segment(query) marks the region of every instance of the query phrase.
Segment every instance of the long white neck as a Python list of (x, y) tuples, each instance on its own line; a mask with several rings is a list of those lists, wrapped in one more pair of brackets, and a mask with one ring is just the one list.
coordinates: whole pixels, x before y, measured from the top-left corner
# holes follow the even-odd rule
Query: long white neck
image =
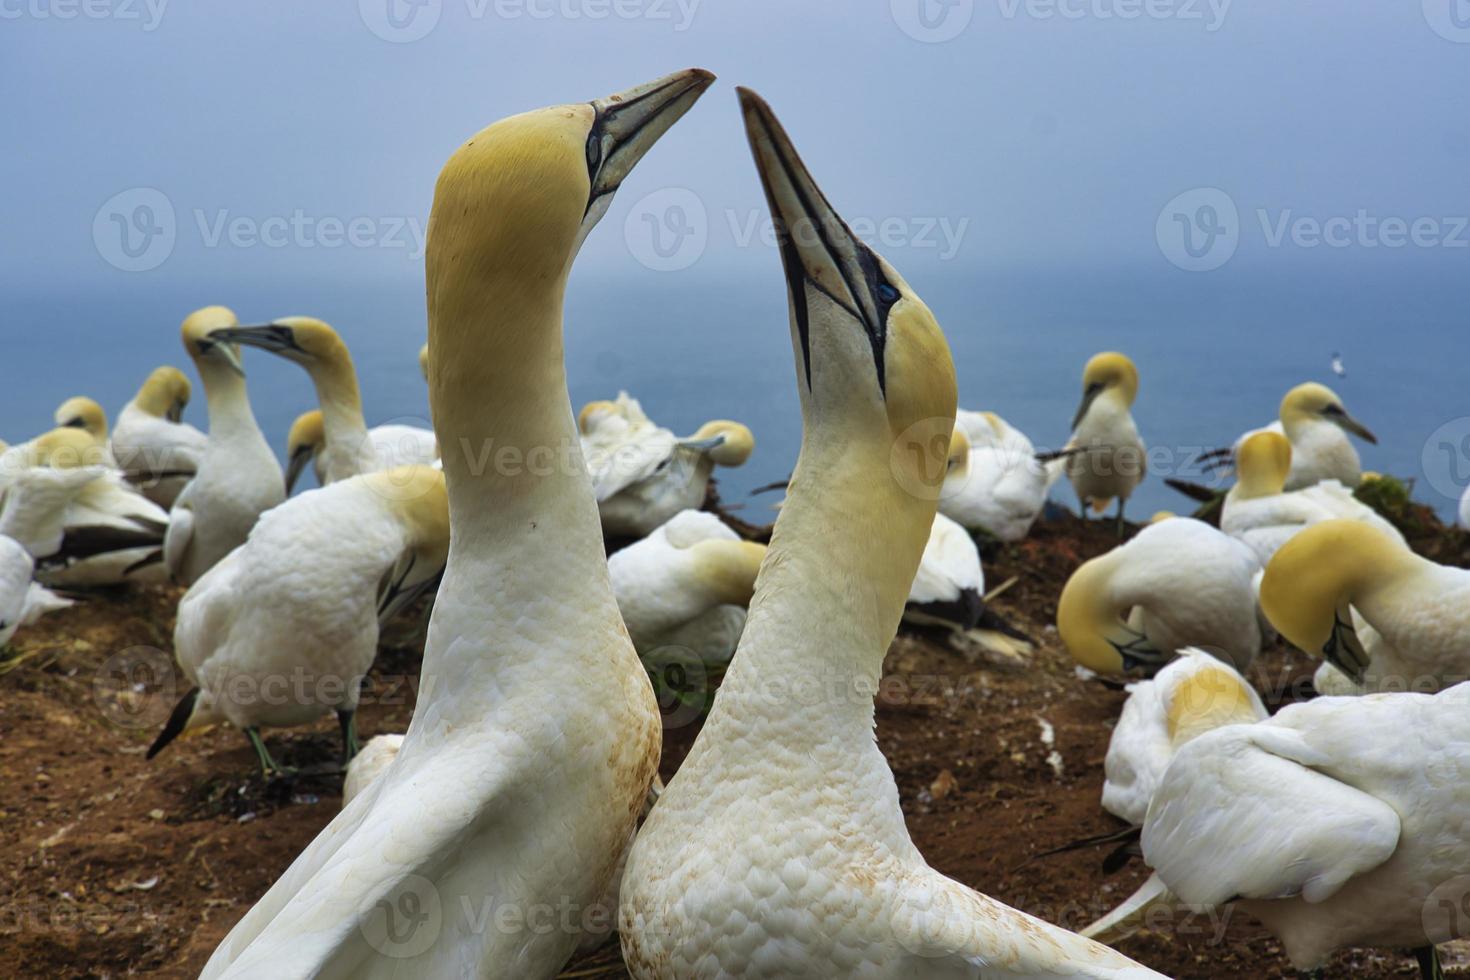
[[(499, 672), (533, 664), (536, 670), (552, 671), (607, 654), (601, 638), (627, 642), (608, 578), (599, 514), (582, 455), (567, 390), (562, 346), (562, 277), (548, 277), (529, 286), (457, 277), (429, 291), (432, 409), (447, 484), (452, 532), (448, 564), (424, 661), (424, 674), (458, 675), (447, 662), (461, 655), (484, 658), (467, 682), (494, 684)], [(476, 642), (455, 643), (472, 632), (490, 644), (482, 650)], [(495, 335), (495, 345), (486, 344), (485, 334)]]
[(195, 361), (205, 388), (210, 439), (228, 442), (251, 438), (263, 439), (250, 404), (245, 378), (227, 366), (206, 358)]
[(883, 660), (895, 633), (931, 527), (937, 503), (903, 491), (888, 469), (885, 445), (862, 446), (810, 427), (761, 572), (741, 643), (722, 686), (714, 711), (750, 719), (770, 737), (789, 742), (870, 735)]

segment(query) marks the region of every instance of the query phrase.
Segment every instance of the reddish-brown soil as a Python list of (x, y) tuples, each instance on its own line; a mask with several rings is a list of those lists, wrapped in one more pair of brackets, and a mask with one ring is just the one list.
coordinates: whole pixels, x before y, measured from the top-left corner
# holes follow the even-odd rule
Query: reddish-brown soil
[[(0, 868), (6, 897), (0, 907), (0, 972), (9, 977), (193, 977), (224, 934), (333, 815), (340, 805), (340, 776), (324, 775), (265, 783), (243, 734), (225, 726), (179, 741), (150, 763), (143, 756), (176, 694), (167, 681), (175, 589), (101, 595), (22, 631), (0, 660)], [(1101, 848), (1037, 858), (1038, 851), (1120, 827), (1098, 804), (1109, 729), (1125, 696), (1119, 689), (1079, 677), (1050, 625), (1062, 583), (1078, 562), (1117, 544), (1111, 528), (1068, 520), (1040, 524), (1030, 540), (986, 556), (990, 585), (1018, 578), (993, 607), (1039, 642), (1033, 654), (1021, 659), (956, 650), (932, 638), (902, 633), (890, 649), (878, 712), (878, 741), (893, 765), (912, 836), (934, 867), (1001, 900), (1076, 929), (1138, 886), (1147, 872), (1138, 864), (1104, 875)], [(1274, 939), (1242, 914), (1232, 914), (1221, 929), (1207, 917), (1180, 919), (1123, 943), (1124, 952), (1174, 977), (1295, 977)], [(418, 663), (413, 642), (388, 640), (374, 669), (372, 692), (359, 717), (362, 736), (406, 728)], [(339, 748), (334, 720), (269, 736), (272, 751), (286, 764), (328, 767)], [(1282, 647), (1261, 658), (1255, 678), (1274, 703), (1308, 694), (1311, 663)], [(1325, 975), (1376, 978), (1417, 975), (1412, 959), (1398, 951), (1352, 950), (1333, 959)], [(568, 966), (568, 977), (624, 977), (615, 943)], [(693, 723), (668, 733), (663, 772), (670, 776), (696, 733)]]

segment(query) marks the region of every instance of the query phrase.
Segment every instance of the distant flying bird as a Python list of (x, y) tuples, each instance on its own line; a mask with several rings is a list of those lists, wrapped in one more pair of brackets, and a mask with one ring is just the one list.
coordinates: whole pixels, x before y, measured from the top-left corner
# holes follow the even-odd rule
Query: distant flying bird
[(1336, 376), (1345, 378), (1347, 374), (1340, 352), (1333, 352), (1331, 359), (1331, 367), (1333, 372)]

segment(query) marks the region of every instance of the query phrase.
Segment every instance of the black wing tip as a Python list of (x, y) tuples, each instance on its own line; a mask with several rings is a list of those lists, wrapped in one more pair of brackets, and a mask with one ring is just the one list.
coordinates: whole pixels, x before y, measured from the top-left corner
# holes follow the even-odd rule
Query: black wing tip
[(156, 756), (185, 730), (196, 706), (200, 688), (196, 686), (187, 691), (173, 709), (164, 727), (147, 751), (145, 758), (150, 761)]

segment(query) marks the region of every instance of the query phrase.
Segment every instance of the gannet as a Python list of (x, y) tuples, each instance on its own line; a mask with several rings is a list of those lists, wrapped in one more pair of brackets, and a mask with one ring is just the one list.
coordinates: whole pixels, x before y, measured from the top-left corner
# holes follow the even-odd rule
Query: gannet
[(1291, 442), (1292, 464), (1285, 483), (1285, 490), (1292, 491), (1312, 486), (1324, 481), (1336, 481), (1350, 488), (1358, 487), (1362, 477), (1360, 457), (1345, 433), (1350, 433), (1372, 444), (1378, 443), (1374, 434), (1349, 414), (1340, 398), (1328, 386), (1309, 381), (1287, 391), (1280, 405), (1278, 420), (1263, 428), (1252, 430), (1238, 438), (1232, 450), (1217, 450), (1201, 458), (1228, 457), (1233, 453), (1238, 454), (1245, 441), (1260, 432), (1273, 432), (1284, 435)]
[(35, 563), (31, 554), (18, 540), (0, 533), (0, 649), (7, 644), (20, 626), (33, 622), (45, 613), (72, 605), (72, 601), (58, 596), (33, 581)]
[(904, 617), (908, 621), (921, 624), (940, 624), (969, 630), (978, 624), (983, 611), (984, 579), (978, 547), (963, 526), (937, 512), (919, 566), (909, 592)]
[(605, 533), (610, 537), (643, 537), (684, 509), (698, 509), (704, 502), (713, 466), (741, 466), (755, 449), (753, 435), (744, 424), (727, 420), (710, 420), (688, 439), (679, 439), (669, 430), (652, 423), (637, 401), (622, 391), (615, 401), (594, 401), (584, 406), (578, 416), (583, 452), (592, 475)]
[(439, 457), (434, 431), (406, 425), (378, 426), (370, 436), (363, 415), (357, 377), (348, 348), (336, 331), (327, 324), (311, 317), (294, 316), (277, 319), (267, 325), (223, 328), (216, 332), (217, 337), (259, 348), (303, 365), (315, 386), (322, 415), (324, 444), (320, 447), (320, 471), (328, 483), (354, 475), (406, 464), (431, 464)]
[(1437, 694), (1397, 693), (1344, 698), (1326, 697), (1285, 707), (1268, 721), (1224, 726), (1201, 735), (1179, 749), (1160, 782), (1148, 811), (1141, 838), (1143, 856), (1169, 890), (1187, 904), (1217, 905), (1231, 902), (1275, 933), (1298, 970), (1315, 970), (1336, 949), (1346, 946), (1417, 947), (1423, 977), (1442, 977), (1431, 945), (1465, 935), (1460, 905), (1470, 853), (1470, 685), (1462, 684)]
[(75, 428), (87, 433), (103, 451), (99, 459), (103, 464), (116, 467), (116, 462), (108, 444), (109, 429), (105, 412), (95, 400), (85, 396), (74, 396), (64, 401), (54, 412), (54, 421), (57, 426)]
[[(1114, 727), (1104, 763), (1105, 779), (1101, 801), (1104, 809), (1134, 826), (1141, 827), (1158, 786), (1174, 756), (1183, 745), (1204, 733), (1229, 724), (1251, 724), (1269, 716), (1258, 694), (1244, 678), (1228, 664), (1196, 648), (1186, 648), (1152, 679), (1128, 685), (1129, 696)], [(1127, 899), (1081, 933), (1087, 937), (1110, 943), (1128, 934), (1153, 906), (1178, 903), (1156, 874)]]
[(1244, 671), (1260, 650), (1262, 640), (1253, 583), (1261, 566), (1250, 549), (1203, 522), (1188, 518), (1173, 518), (1145, 527), (1134, 539), (1080, 566), (1068, 580), (1058, 604), (1057, 623), (1062, 640), (1079, 664), (1100, 673), (1119, 674), (1138, 668), (1152, 672), (1185, 646), (1201, 646)]
[(191, 395), (191, 383), (182, 372), (171, 366), (160, 366), (151, 372), (135, 396), (121, 410), (111, 436), (111, 452), (125, 476), (153, 501), (166, 508), (170, 508), (182, 489), (197, 471), (207, 444), (207, 434), (180, 420)]
[(95, 436), (76, 427), (60, 427), (0, 453), (0, 497), (4, 497), (0, 531), (19, 540), (37, 560), (36, 578), (47, 585), (58, 587), (91, 587), (128, 583), (145, 584), (163, 581), (166, 575), (159, 560), (169, 515), (124, 481), (120, 472), (103, 462), (111, 457)]
[(193, 311), (182, 323), (182, 341), (203, 382), (209, 412), (209, 440), (195, 476), (180, 493), (170, 512), (163, 558), (172, 579), (189, 586), (246, 539), (260, 515), (285, 499), (280, 466), (253, 416), (237, 345), (219, 338), (219, 331), (238, 321), (232, 311), (219, 305)]
[(706, 662), (725, 664), (733, 653), (743, 625), (757, 570), (765, 554), (766, 546), (744, 541), (713, 514), (688, 509), (676, 515), (645, 538), (614, 553), (607, 562), (613, 591), (636, 650), (645, 656), (663, 647), (693, 652)]
[(1466, 530), (1470, 530), (1470, 486), (1467, 486), (1465, 493), (1462, 497), (1459, 505), (1458, 522), (1460, 527)]
[[(368, 429), (366, 435), (373, 448), (377, 466), (432, 464), (438, 459), (437, 446), (430, 431), (407, 425), (387, 424)], [(288, 433), (286, 483), (287, 494), (291, 492), (308, 463), (312, 466), (318, 484), (324, 486), (331, 481), (327, 478), (325, 456), (322, 451), (326, 444), (324, 420), (320, 409), (313, 409), (298, 415)]]
[[(550, 978), (579, 943), (580, 921), (547, 930), (535, 918), (488, 929), (482, 916), (495, 908), (588, 910), (605, 894), (653, 778), (659, 757), (661, 724), (651, 686), (624, 629), (609, 582), (597, 506), (579, 451), (563, 363), (562, 308), (568, 273), (579, 246), (637, 160), (696, 100), (714, 76), (692, 68), (605, 99), (529, 112), (500, 121), (471, 138), (447, 163), (435, 188), (426, 259), (432, 417), (443, 445), (563, 451), (566, 465), (478, 466), (457, 449), (444, 454), (453, 542), (432, 618), (422, 666), (423, 687), (398, 757), (305, 850), (216, 950), (202, 976), (503, 977)], [(388, 913), (429, 912), (411, 930)]]
[(398, 754), (403, 741), (403, 734), (390, 734), (377, 735), (368, 740), (347, 764), (342, 793), (342, 805), (344, 809), (371, 783), (386, 771)]
[(1038, 457), (1030, 439), (992, 412), (965, 412), (958, 412), (953, 439), (962, 445), (948, 472), (939, 501), (939, 512), (970, 529), (983, 532), (1004, 543), (1023, 540), (1045, 505), (1046, 494), (1061, 469), (1049, 470)]
[[(1270, 620), (1291, 643), (1309, 654), (1319, 655), (1368, 691), (1437, 690), (1470, 678), (1470, 570), (1441, 565), (1415, 554), (1398, 538), (1362, 522), (1332, 520), (1306, 528), (1281, 547), (1267, 567), (1261, 586), (1261, 606)], [(1374, 631), (1361, 636), (1353, 612)]]
[(262, 515), (245, 542), (206, 572), (181, 599), (173, 640), (177, 661), (191, 687), (148, 752), (150, 759), (186, 729), (227, 720), (245, 732), (267, 774), (280, 770), (265, 747), (259, 728), (300, 726), (334, 710), (341, 724), (345, 759), (356, 753), (354, 718), (361, 681), (376, 655), (379, 620), (433, 587), (443, 567), (448, 548), (448, 511), (441, 473), (429, 467), (404, 467), (350, 479), (298, 496)]
[(1079, 451), (1066, 459), (1065, 471), (1075, 490), (1084, 516), (1089, 506), (1098, 514), (1103, 513), (1112, 499), (1118, 499), (1118, 523), (1121, 534), (1125, 502), (1146, 475), (1146, 451), (1130, 411), (1140, 386), (1138, 372), (1132, 361), (1122, 353), (1106, 352), (1093, 356), (1085, 366), (1083, 374), (1083, 397), (1072, 424), (1072, 437), (1066, 448)]
[(1335, 480), (1327, 480), (1293, 491), (1284, 491), (1294, 452), (1286, 437), (1278, 433), (1263, 431), (1251, 435), (1241, 446), (1236, 456), (1237, 483), (1225, 497), (1220, 523), (1223, 531), (1248, 545), (1264, 566), (1281, 546), (1303, 528), (1324, 520), (1342, 518), (1363, 521), (1401, 540), (1401, 534), (1370, 507), (1357, 500), (1350, 490)]
[[(634, 842), (623, 879), (619, 920), (625, 962), (635, 978), (804, 977), (1159, 976), (1112, 951), (990, 899), (930, 869), (908, 835), (892, 772), (873, 739), (874, 693), (932, 524), (956, 400), (953, 368), (943, 336), (929, 311), (893, 268), (858, 240), (821, 194), (764, 101), (743, 88), (740, 97), (749, 137), (776, 228), (786, 275), (804, 430), (802, 449), (757, 585), (746, 629), (704, 727)], [(942, 422), (943, 445), (931, 435)]]

